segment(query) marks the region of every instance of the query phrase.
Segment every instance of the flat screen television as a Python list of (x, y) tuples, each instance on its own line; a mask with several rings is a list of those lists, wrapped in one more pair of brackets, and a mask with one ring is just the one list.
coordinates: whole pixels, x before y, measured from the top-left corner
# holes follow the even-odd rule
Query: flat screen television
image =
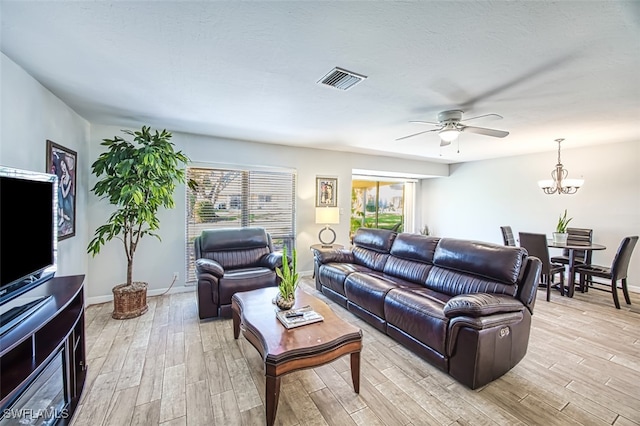
[(0, 306), (52, 278), (56, 272), (57, 258), (57, 176), (50, 174), (16, 169), (0, 166)]

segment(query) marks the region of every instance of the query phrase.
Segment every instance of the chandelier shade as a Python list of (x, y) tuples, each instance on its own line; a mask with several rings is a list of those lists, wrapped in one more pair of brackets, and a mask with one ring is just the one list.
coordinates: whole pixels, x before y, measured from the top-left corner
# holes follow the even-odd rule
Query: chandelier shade
[(538, 181), (538, 184), (545, 194), (575, 194), (584, 183), (584, 179), (568, 179), (568, 170), (564, 168), (563, 164), (561, 162), (561, 142), (565, 139), (555, 139), (558, 144), (558, 162), (551, 174), (552, 179)]

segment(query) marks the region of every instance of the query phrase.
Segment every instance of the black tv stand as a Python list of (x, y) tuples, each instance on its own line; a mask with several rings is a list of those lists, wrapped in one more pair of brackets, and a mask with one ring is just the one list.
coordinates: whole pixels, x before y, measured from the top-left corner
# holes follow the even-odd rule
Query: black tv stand
[(51, 297), (36, 305), (36, 309), (0, 337), (0, 425), (8, 424), (31, 423), (32, 416), (38, 415), (38, 425), (44, 420), (43, 424), (59, 426), (68, 425), (71, 421), (83, 389), (87, 371), (85, 347), (83, 274), (74, 276), (56, 277), (46, 282), (36, 292), (25, 295), (35, 301), (43, 295)]
[(4, 335), (7, 332), (52, 299), (51, 295), (47, 296), (43, 296), (22, 305), (14, 307), (0, 315), (0, 336)]

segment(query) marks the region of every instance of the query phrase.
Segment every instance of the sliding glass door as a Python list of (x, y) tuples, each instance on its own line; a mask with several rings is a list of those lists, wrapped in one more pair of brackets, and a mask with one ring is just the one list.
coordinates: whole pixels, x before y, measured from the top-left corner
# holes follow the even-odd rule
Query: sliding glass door
[(404, 231), (406, 220), (406, 203), (407, 193), (406, 188), (407, 182), (382, 180), (371, 180), (354, 176), (352, 180), (351, 215), (351, 234), (361, 227), (388, 229), (400, 232)]

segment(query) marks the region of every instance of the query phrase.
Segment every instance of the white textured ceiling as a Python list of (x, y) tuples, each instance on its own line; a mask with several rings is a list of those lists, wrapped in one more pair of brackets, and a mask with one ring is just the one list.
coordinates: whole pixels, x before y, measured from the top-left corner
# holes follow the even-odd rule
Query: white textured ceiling
[[(86, 119), (99, 123), (136, 127), (141, 123), (171, 130), (253, 141), (420, 158), (450, 163), (553, 150), (557, 148), (554, 138), (566, 138), (562, 150), (577, 146), (640, 140), (640, 1), (431, 1), (409, 2), (381, 1), (352, 2), (338, 1), (247, 2), (227, 1), (0, 1), (1, 24), (1, 50)], [(401, 141), (394, 139), (430, 128), (408, 120), (435, 121), (440, 110), (463, 109), (466, 117), (496, 112), (505, 118), (476, 119), (468, 124), (510, 131), (504, 140), (463, 132), (459, 144), (440, 149), (438, 134), (430, 133)], [(315, 84), (335, 66), (369, 76), (364, 82), (345, 92)]]

